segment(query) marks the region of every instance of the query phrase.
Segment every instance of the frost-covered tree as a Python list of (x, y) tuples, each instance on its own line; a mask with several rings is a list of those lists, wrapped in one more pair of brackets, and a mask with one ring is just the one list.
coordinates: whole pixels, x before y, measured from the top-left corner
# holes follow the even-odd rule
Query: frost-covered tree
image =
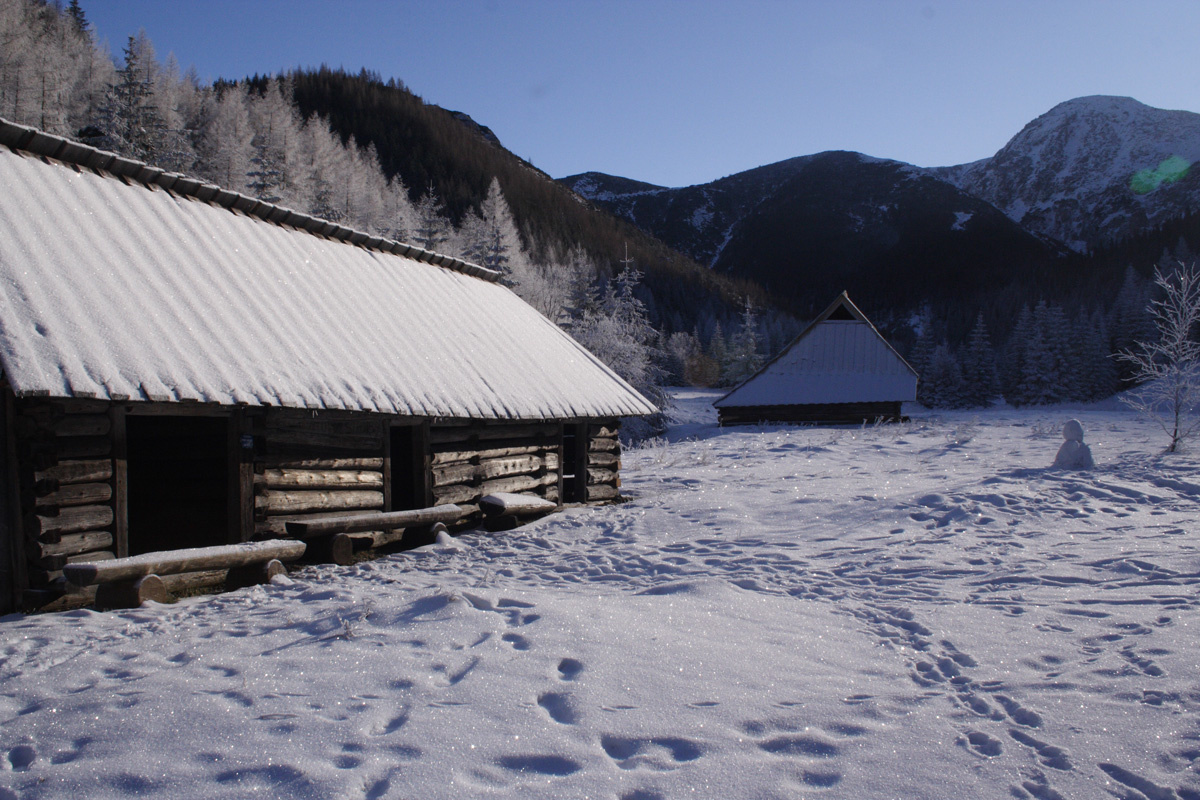
[[(659, 334), (650, 323), (643, 303), (635, 293), (642, 276), (636, 268), (627, 262), (625, 268), (615, 277), (596, 289), (592, 300), (568, 329), (574, 338), (603, 361), (616, 373), (662, 409), (667, 407), (669, 398), (663, 389), (662, 355), (659, 348)], [(666, 423), (661, 418), (649, 422), (652, 429), (656, 430)]]
[(149, 161), (166, 148), (167, 124), (156, 103), (155, 86), (159, 68), (152, 45), (142, 30), (138, 35), (129, 37), (123, 52), (124, 64), (117, 72), (115, 81), (110, 87), (100, 111), (96, 144), (104, 148), (138, 160)]
[(987, 407), (998, 394), (998, 383), (995, 354), (982, 312), (980, 312), (959, 358), (963, 385), (963, 403), (971, 407)]
[(759, 352), (758, 313), (749, 297), (746, 296), (738, 330), (731, 338), (727, 352), (727, 361), (722, 381), (728, 385), (738, 384), (755, 373), (762, 365), (762, 357)]
[(249, 175), (255, 152), (253, 146), (255, 133), (251, 124), (246, 84), (240, 83), (225, 85), (218, 90), (205, 93), (200, 111), (201, 121), (197, 138), (197, 172), (209, 181), (233, 191), (250, 192)]
[(1154, 282), (1162, 296), (1151, 301), (1148, 308), (1158, 337), (1139, 342), (1119, 355), (1120, 360), (1131, 366), (1133, 378), (1140, 386), (1122, 397), (1123, 402), (1156, 422), (1169, 436), (1168, 452), (1177, 452), (1200, 428), (1200, 345), (1194, 338), (1194, 331), (1200, 319), (1200, 274), (1194, 265), (1182, 265), (1168, 273), (1156, 268)]
[(918, 401), (929, 408), (958, 408), (965, 405), (964, 386), (960, 365), (949, 347), (943, 343), (935, 347), (918, 385)]
[(445, 208), (434, 186), (430, 184), (414, 206), (415, 215), (412, 233), (412, 243), (426, 250), (433, 251), (442, 251), (442, 245), (449, 241), (453, 233), (453, 225), (447, 217)]

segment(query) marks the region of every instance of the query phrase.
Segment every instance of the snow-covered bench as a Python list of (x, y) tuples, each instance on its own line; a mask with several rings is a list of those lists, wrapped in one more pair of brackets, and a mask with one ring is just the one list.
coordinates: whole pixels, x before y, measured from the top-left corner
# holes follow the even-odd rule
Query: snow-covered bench
[(464, 513), (458, 505), (446, 504), (429, 508), (399, 511), (313, 517), (300, 521), (288, 521), (285, 526), (287, 533), (299, 539), (313, 542), (321, 560), (343, 565), (352, 564), (354, 551), (381, 547), (401, 541), (407, 534), (410, 539), (425, 533), (436, 533), (432, 526), (439, 526), (445, 531), (445, 523), (457, 521)]
[[(256, 542), (155, 552), (104, 561), (66, 564), (63, 568), (64, 576), (70, 584), (82, 588), (97, 586), (95, 605), (99, 608), (135, 607), (147, 600), (169, 603), (175, 591), (223, 581), (231, 588), (269, 581), (271, 577), (286, 572), (282, 562), (298, 559), (306, 550), (305, 542), (288, 540), (269, 540)], [(181, 576), (185, 574), (193, 576), (191, 580), (164, 580), (162, 576)]]

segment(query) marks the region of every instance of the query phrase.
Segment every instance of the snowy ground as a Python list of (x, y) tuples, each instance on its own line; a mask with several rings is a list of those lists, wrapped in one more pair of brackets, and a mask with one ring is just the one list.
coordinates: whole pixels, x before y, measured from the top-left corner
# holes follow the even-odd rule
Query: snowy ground
[[(248, 797), (309, 798), (1039, 798), (1200, 798), (1200, 530), (1200, 457), (1160, 457), (1162, 433), (1122, 410), (1039, 410), (915, 417), (911, 424), (873, 428), (715, 428), (707, 392), (684, 392), (670, 441), (625, 454), (625, 505), (569, 511), (508, 533), (462, 536), (455, 543), (352, 567), (308, 569), (276, 585), (120, 613), (81, 612), (0, 619), (0, 798)], [(1063, 420), (1082, 419), (1099, 468), (1084, 474), (1050, 470)]]

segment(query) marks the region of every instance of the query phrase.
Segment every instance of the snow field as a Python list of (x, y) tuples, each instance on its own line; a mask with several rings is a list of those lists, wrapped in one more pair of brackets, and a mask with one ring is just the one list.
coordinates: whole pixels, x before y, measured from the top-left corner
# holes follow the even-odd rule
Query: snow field
[[(118, 613), (77, 612), (0, 620), (0, 798), (171, 796), (217, 798), (676, 798), (1200, 798), (1200, 672), (1196, 607), (1200, 568), (1195, 519), (1200, 506), (1200, 461), (1189, 455), (1161, 457), (1162, 433), (1125, 411), (1082, 408), (915, 416), (912, 424), (859, 428), (715, 427), (710, 392), (681, 390), (670, 437), (624, 454), (626, 504), (570, 510), (503, 534), (476, 534), (351, 568), (311, 567), (269, 586)], [(1064, 420), (1080, 418), (1099, 467), (1085, 472), (1050, 470)]]

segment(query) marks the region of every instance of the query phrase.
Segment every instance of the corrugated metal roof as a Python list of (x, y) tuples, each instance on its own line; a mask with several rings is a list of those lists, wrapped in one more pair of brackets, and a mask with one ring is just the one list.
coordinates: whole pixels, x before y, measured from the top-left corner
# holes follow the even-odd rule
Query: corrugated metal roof
[[(423, 260), (396, 254), (408, 247), (350, 232), (339, 241), (265, 220), (278, 218), (310, 228), (312, 218), (276, 209), (249, 215), (234, 202), (216, 204), (198, 198), (219, 195), (193, 179), (188, 196), (163, 189), (157, 178), (145, 183), (0, 147), (0, 362), (16, 394), (355, 409), (429, 417), (531, 419), (621, 416), (654, 413), (655, 407), (567, 335), (476, 266), (410, 248)], [(94, 163), (98, 152), (74, 144)]]
[[(894, 350), (844, 294), (785, 349), (757, 373), (713, 404), (718, 407), (908, 401), (915, 400), (917, 375), (910, 365)], [(849, 312), (850, 319), (828, 319), (840, 307)]]

